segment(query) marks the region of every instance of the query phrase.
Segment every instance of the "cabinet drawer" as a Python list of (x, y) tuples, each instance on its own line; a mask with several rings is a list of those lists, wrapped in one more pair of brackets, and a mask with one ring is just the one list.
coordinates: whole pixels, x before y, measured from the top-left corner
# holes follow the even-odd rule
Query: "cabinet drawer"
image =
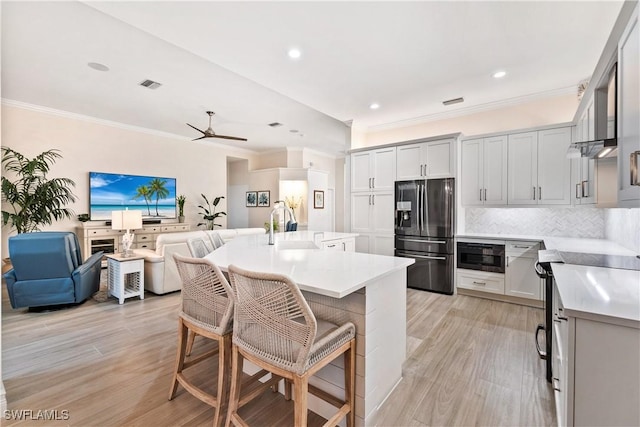
[(155, 235), (151, 234), (136, 234), (135, 237), (135, 243), (145, 243), (154, 242), (155, 240)]
[(119, 230), (114, 230), (109, 228), (105, 228), (103, 229), (90, 229), (86, 231), (86, 233), (87, 237), (104, 236), (113, 236), (121, 234)]
[(146, 233), (159, 233), (161, 230), (161, 226), (157, 225), (155, 226), (145, 226), (143, 227), (143, 231)]
[(165, 226), (161, 226), (161, 231), (164, 232), (172, 232), (185, 231), (189, 231), (189, 225), (169, 225)]
[(463, 269), (457, 269), (457, 287), (468, 289), (499, 294), (504, 294), (505, 290), (505, 286), (504, 275), (496, 274), (476, 274)]
[(505, 249), (507, 255), (513, 255), (529, 257), (536, 258), (538, 257), (538, 251), (540, 248), (540, 242), (524, 241), (507, 241)]
[(142, 242), (140, 243), (134, 243), (132, 246), (133, 249), (144, 249), (155, 250), (155, 242)]
[(323, 242), (322, 245), (322, 249), (326, 250), (343, 251), (345, 250), (344, 245), (342, 240), (336, 240), (334, 241)]

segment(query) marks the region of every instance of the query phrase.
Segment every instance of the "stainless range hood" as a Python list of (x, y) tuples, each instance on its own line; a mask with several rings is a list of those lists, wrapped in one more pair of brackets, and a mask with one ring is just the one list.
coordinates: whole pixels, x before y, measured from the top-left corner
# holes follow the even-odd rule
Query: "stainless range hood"
[(601, 139), (592, 141), (576, 142), (571, 144), (567, 152), (567, 158), (574, 158), (585, 157), (595, 159), (607, 158), (612, 157), (616, 157), (617, 153), (617, 138), (608, 138), (606, 139)]

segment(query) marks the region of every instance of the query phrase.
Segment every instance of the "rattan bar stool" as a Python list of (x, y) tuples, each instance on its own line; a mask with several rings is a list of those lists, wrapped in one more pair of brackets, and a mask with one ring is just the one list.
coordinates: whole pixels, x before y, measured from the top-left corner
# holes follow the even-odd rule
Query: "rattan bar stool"
[[(195, 258), (202, 258), (209, 254), (215, 248), (211, 248), (211, 242), (200, 237), (196, 237), (187, 239), (187, 245), (191, 254)], [(193, 331), (189, 331), (188, 338), (186, 350), (186, 355), (190, 357), (192, 350), (196, 335)]]
[[(174, 257), (182, 283), (182, 304), (178, 320), (178, 346), (175, 367), (169, 397), (171, 401), (176, 393), (178, 384), (182, 385), (186, 391), (215, 409), (214, 426), (221, 426), (221, 412), (227, 401), (228, 383), (230, 368), (233, 299), (229, 297), (232, 291), (227, 281), (217, 266), (206, 259), (184, 257), (175, 253)], [(212, 395), (193, 384), (183, 375), (184, 370), (210, 357), (218, 353), (218, 366), (217, 395)], [(217, 347), (186, 362), (187, 335), (189, 331), (210, 339), (217, 341)]]
[[(226, 425), (246, 426), (246, 422), (238, 415), (238, 408), (255, 396), (244, 396), (240, 381), (244, 359), (285, 379), (285, 398), (290, 399), (290, 385), (294, 385), (294, 426), (299, 427), (307, 426), (307, 393), (309, 392), (339, 408), (324, 426), (336, 426), (345, 416), (349, 427), (354, 426), (355, 378), (355, 326), (350, 322), (340, 325), (316, 318), (298, 287), (291, 279), (283, 275), (247, 271), (232, 265), (228, 268), (233, 291), (234, 307), (234, 318), (231, 391)], [(309, 384), (309, 378), (340, 355), (344, 355), (345, 400), (341, 400)]]
[(196, 237), (187, 239), (187, 245), (193, 258), (202, 258), (207, 255), (215, 249), (211, 247), (211, 242), (207, 241), (203, 238), (199, 237)]

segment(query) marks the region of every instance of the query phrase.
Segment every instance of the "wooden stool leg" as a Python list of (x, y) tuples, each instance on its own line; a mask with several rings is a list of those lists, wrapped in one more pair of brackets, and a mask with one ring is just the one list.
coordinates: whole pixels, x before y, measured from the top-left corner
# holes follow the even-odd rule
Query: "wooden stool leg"
[(350, 404), (350, 411), (347, 415), (347, 427), (355, 427), (355, 358), (356, 352), (355, 343), (355, 339), (351, 340), (350, 347), (344, 354), (344, 363), (345, 385), (345, 400)]
[(184, 324), (183, 320), (180, 316), (178, 319), (178, 342), (176, 359), (173, 377), (169, 396), (169, 400), (172, 400), (175, 395), (177, 389), (178, 383), (178, 374), (182, 372), (184, 363), (186, 344), (186, 339), (188, 332), (188, 327)]
[(305, 375), (301, 377), (295, 374), (293, 379), (294, 383), (294, 425), (297, 427), (307, 427), (308, 385), (308, 377)]
[(195, 338), (197, 334), (192, 331), (189, 331), (189, 333), (186, 350), (186, 356), (190, 356), (191, 354), (194, 343)]
[(292, 385), (291, 381), (290, 380), (285, 378), (284, 381), (284, 392), (285, 400), (290, 401), (292, 397), (291, 391)]
[(218, 343), (219, 348), (218, 359), (218, 378), (217, 401), (214, 414), (214, 427), (220, 427), (222, 422), (221, 414), (223, 414), (223, 409), (225, 409), (228, 401), (228, 388), (229, 378), (228, 373), (231, 362), (231, 334), (225, 334)]
[[(230, 391), (229, 404), (225, 426), (230, 427), (233, 420), (232, 419), (235, 415), (238, 409), (240, 393), (240, 385), (243, 366), (243, 360), (235, 344), (232, 348), (232, 360), (231, 387)], [(235, 422), (232, 424), (236, 425)]]

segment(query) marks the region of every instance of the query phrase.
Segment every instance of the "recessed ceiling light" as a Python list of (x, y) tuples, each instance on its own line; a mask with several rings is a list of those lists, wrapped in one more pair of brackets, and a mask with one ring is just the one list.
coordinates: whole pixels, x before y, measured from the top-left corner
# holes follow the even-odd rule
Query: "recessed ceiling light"
[(446, 106), (464, 102), (464, 98), (462, 97), (458, 97), (460, 98), (457, 98), (446, 100), (441, 103)]
[(296, 129), (290, 129), (289, 132), (293, 133), (297, 133), (300, 132)]
[(506, 76), (506, 72), (501, 70), (502, 71), (498, 71), (493, 74), (493, 78), (499, 79), (500, 78), (504, 78), (502, 77)]
[(104, 72), (109, 71), (109, 67), (108, 67), (105, 65), (98, 63), (93, 62), (89, 62), (87, 65), (91, 68), (95, 70), (102, 71)]
[(301, 52), (299, 49), (295, 48), (291, 48), (288, 52), (288, 56), (292, 59), (299, 59), (301, 56)]
[(377, 103), (373, 103), (369, 105), (369, 108), (373, 110), (379, 109), (380, 107), (381, 106)]

